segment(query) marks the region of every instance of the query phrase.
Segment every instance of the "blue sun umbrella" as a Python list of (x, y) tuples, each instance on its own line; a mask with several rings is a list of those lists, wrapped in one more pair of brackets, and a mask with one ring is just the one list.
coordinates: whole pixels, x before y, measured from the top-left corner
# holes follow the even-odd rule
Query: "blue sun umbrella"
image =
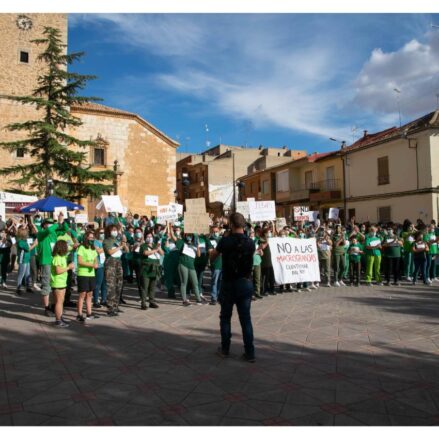
[(38, 211), (41, 212), (54, 212), (54, 209), (60, 207), (66, 207), (68, 211), (79, 210), (84, 210), (84, 207), (78, 204), (53, 196), (48, 197), (37, 201), (25, 207), (21, 208), (20, 213), (34, 213)]

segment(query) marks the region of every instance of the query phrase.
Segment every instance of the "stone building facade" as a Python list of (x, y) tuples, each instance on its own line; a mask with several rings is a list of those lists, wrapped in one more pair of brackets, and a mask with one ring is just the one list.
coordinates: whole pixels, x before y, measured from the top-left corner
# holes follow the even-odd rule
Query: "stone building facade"
[[(112, 169), (116, 159), (120, 170), (116, 183), (116, 191), (121, 198), (123, 205), (133, 213), (151, 214), (151, 208), (145, 206), (145, 195), (159, 195), (160, 205), (175, 201), (176, 150), (178, 143), (173, 140), (140, 116), (131, 112), (96, 104), (71, 107), (71, 113), (83, 120), (83, 124), (69, 133), (81, 139), (99, 140), (99, 147), (88, 151), (90, 164), (96, 169)], [(21, 122), (38, 117), (35, 108), (6, 99), (6, 96), (30, 95), (37, 85), (37, 78), (43, 71), (44, 65), (37, 61), (37, 56), (43, 50), (30, 41), (42, 37), (42, 32), (45, 26), (57, 27), (61, 31), (63, 41), (67, 44), (67, 14), (0, 14), (0, 141), (16, 140), (22, 137), (23, 133), (8, 132), (4, 127), (13, 122)], [(12, 153), (0, 148), (0, 166), (5, 167), (21, 163), (28, 163), (31, 159), (25, 155)], [(83, 200), (82, 203), (92, 218), (98, 200)], [(0, 190), (7, 190), (9, 183), (6, 178), (0, 176)]]

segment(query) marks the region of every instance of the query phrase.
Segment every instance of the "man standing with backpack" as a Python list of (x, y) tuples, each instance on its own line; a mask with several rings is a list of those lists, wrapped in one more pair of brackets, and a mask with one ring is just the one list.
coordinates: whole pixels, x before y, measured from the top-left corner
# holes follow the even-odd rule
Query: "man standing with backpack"
[(249, 362), (255, 362), (255, 353), (253, 341), (253, 330), (250, 311), (253, 292), (252, 274), (253, 258), (255, 247), (254, 242), (243, 233), (246, 222), (242, 214), (234, 212), (229, 218), (231, 233), (220, 240), (216, 248), (210, 250), (210, 257), (213, 262), (221, 253), (223, 262), (222, 271), (222, 284), (218, 299), (221, 306), (220, 318), (221, 346), (218, 350), (218, 355), (225, 359), (229, 356), (231, 337), (231, 319), (234, 305), (236, 305), (242, 330), (245, 352), (242, 358)]

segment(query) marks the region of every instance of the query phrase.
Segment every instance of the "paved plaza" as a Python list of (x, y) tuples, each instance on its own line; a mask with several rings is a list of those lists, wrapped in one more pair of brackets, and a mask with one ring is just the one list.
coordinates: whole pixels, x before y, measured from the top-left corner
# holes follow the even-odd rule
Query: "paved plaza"
[[(28, 293), (18, 298), (12, 289), (0, 291), (0, 425), (61, 425), (94, 425), (277, 426), (439, 425), (439, 286), (428, 287), (404, 285), (400, 287), (321, 288), (315, 292), (287, 293), (252, 303), (252, 310), (255, 333), (257, 363), (251, 364), (241, 361), (242, 342), (238, 320), (234, 315), (231, 359), (221, 359), (214, 354), (219, 343), (218, 322), (219, 307), (205, 305), (185, 308), (177, 301), (169, 301), (160, 293), (160, 309), (141, 311), (134, 288), (127, 288), (125, 294), (128, 303), (118, 318), (103, 317), (84, 325), (73, 321), (69, 329), (55, 329), (50, 319), (41, 314), (38, 295)], [(75, 312), (70, 309), (66, 314), (74, 320)]]

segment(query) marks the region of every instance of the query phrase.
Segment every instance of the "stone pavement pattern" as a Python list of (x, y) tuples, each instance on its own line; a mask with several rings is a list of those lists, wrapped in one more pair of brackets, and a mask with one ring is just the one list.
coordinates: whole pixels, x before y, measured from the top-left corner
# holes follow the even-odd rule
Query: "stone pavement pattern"
[[(218, 326), (219, 307), (205, 305), (183, 308), (178, 301), (169, 301), (161, 294), (160, 309), (141, 311), (133, 288), (128, 288), (125, 295), (129, 303), (122, 308), (125, 312), (116, 318), (103, 317), (84, 325), (73, 321), (69, 329), (55, 329), (50, 319), (42, 315), (37, 294), (27, 294), (18, 298), (11, 289), (0, 291), (0, 425), (207, 425), (211, 426), (228, 425), (329, 425), (350, 426), (373, 425), (439, 425), (439, 287), (403, 287), (321, 288), (315, 292), (287, 293), (252, 303), (252, 310), (256, 341), (257, 363), (249, 364), (241, 361), (242, 343), (239, 324), (235, 314), (233, 322), (232, 358), (220, 359), (214, 353), (219, 343)], [(75, 310), (67, 310), (67, 317), (74, 318)]]

